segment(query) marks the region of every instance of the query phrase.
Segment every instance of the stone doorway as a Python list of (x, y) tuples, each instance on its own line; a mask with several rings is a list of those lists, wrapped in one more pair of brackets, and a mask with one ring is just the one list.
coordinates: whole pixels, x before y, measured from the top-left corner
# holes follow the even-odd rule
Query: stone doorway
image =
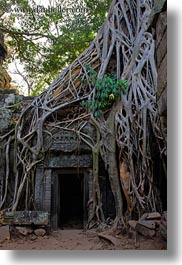
[(70, 229), (83, 229), (87, 223), (87, 219), (88, 213), (87, 214), (88, 192), (88, 174), (86, 171), (82, 170), (78, 172), (77, 169), (70, 170), (66, 169), (61, 169), (59, 170), (55, 170), (52, 174), (52, 187), (51, 210), (51, 215), (52, 219), (51, 222), (53, 228)]
[(60, 212), (58, 218), (58, 223), (59, 227), (64, 228), (83, 228), (83, 178), (83, 174), (74, 174), (76, 173), (68, 174), (64, 174), (64, 173), (58, 175), (58, 182), (60, 193), (58, 194), (60, 201)]

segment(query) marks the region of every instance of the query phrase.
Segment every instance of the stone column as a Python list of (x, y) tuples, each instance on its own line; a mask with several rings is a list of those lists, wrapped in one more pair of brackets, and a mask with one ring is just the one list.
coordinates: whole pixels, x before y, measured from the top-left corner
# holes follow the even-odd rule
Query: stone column
[[(88, 197), (88, 202), (90, 202), (93, 198), (93, 170), (91, 169), (89, 169), (88, 176), (88, 190), (89, 196), (88, 194), (89, 199)], [(88, 220), (92, 213), (92, 204), (89, 204), (88, 209)]]
[(36, 210), (39, 211), (43, 210), (43, 190), (44, 174), (44, 169), (43, 165), (39, 165), (36, 170), (35, 181), (35, 193), (34, 197)]
[(44, 173), (43, 186), (43, 210), (49, 212), (50, 214), (51, 208), (51, 178), (52, 170), (50, 169), (45, 169)]

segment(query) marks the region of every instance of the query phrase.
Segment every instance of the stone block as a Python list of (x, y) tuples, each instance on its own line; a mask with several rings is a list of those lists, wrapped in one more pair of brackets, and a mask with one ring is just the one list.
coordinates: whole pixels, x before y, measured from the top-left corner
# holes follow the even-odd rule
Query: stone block
[(143, 214), (143, 215), (138, 221), (136, 225), (135, 230), (136, 232), (147, 237), (153, 237), (157, 235), (159, 228), (161, 216), (160, 213), (156, 212), (152, 212), (154, 213), (147, 213)]
[(17, 225), (16, 229), (20, 235), (26, 236), (33, 233), (33, 229), (30, 227), (18, 227)]
[(48, 212), (36, 211), (19, 211), (14, 213), (14, 219), (13, 223), (15, 224), (22, 225), (32, 225), (30, 224), (39, 225), (43, 225), (47, 226), (48, 224)]
[(75, 168), (79, 167), (81, 168), (85, 168), (92, 167), (92, 154), (77, 155), (73, 154), (70, 155), (66, 154), (58, 156), (56, 156), (52, 154), (53, 155), (48, 156), (46, 160), (45, 161), (45, 166), (51, 168), (71, 168), (69, 167)]
[(136, 228), (138, 225), (146, 227), (148, 229), (155, 230), (156, 229), (156, 225), (155, 221), (151, 220), (139, 220), (137, 223)]
[(145, 220), (148, 215), (148, 213), (144, 213), (140, 218), (139, 220)]
[(158, 86), (157, 91), (158, 99), (162, 93), (167, 86), (167, 54), (166, 54), (158, 70)]
[(6, 106), (14, 105), (15, 103), (15, 95), (13, 94), (9, 94), (7, 98), (6, 96), (5, 103)]
[(146, 220), (160, 220), (161, 218), (161, 214), (157, 212), (152, 212), (154, 213), (149, 213), (147, 217), (146, 216)]
[(162, 61), (162, 60), (167, 52), (167, 30), (166, 30), (162, 38), (160, 43), (159, 44), (158, 48), (156, 49), (157, 63), (157, 67), (159, 67)]
[(157, 14), (160, 13), (161, 13), (161, 12), (164, 7), (165, 3), (167, 3), (167, 0), (154, 0), (154, 1), (151, 13), (151, 17), (152, 17)]
[(9, 124), (11, 117), (11, 111), (7, 109), (3, 109), (0, 113), (1, 114), (0, 123), (0, 132), (2, 132), (7, 129), (9, 128)]
[(62, 130), (55, 134), (52, 138), (52, 144), (50, 150), (58, 150), (64, 152), (69, 152), (67, 153), (73, 152), (78, 149), (79, 141), (78, 135), (74, 132), (70, 131), (66, 131)]
[(156, 231), (152, 229), (148, 229), (148, 228), (138, 223), (137, 222), (136, 228), (136, 232), (138, 232), (138, 233), (147, 237), (154, 237), (156, 235)]
[(46, 233), (46, 230), (42, 228), (34, 230), (34, 234), (39, 237), (43, 237)]
[[(85, 143), (79, 139), (78, 135), (75, 131), (57, 130), (52, 133), (54, 135), (51, 137), (48, 135), (46, 135), (44, 140), (45, 144), (45, 148), (48, 150), (60, 152), (65, 153), (72, 153), (78, 150), (85, 153), (91, 152), (91, 148)], [(95, 130), (92, 125), (88, 125), (84, 127), (81, 132), (82, 132), (87, 135), (90, 136), (91, 139), (95, 140)]]
[(0, 242), (4, 241), (5, 240), (10, 238), (9, 226), (8, 225), (6, 226), (0, 226)]
[(167, 142), (167, 116), (161, 116), (160, 119), (161, 123), (161, 127), (163, 132)]
[(167, 212), (164, 212), (162, 216), (159, 229), (161, 237), (166, 241), (167, 241)]
[(42, 197), (43, 191), (43, 185), (44, 181), (43, 183), (44, 173), (44, 169), (42, 165), (38, 165), (40, 166), (36, 168), (36, 172), (35, 185), (35, 206), (37, 210), (37, 211), (41, 211), (43, 208), (43, 195)]
[(14, 213), (5, 211), (1, 211), (0, 214), (0, 225), (9, 225), (13, 223), (14, 215)]
[(163, 37), (165, 30), (166, 32), (167, 24), (167, 11), (160, 13), (158, 20), (156, 24), (156, 45), (157, 49), (159, 45), (161, 41), (161, 40)]
[(0, 212), (0, 224), (6, 225), (5, 224), (19, 225), (24, 226), (33, 224), (36, 225), (43, 226), (47, 226), (48, 224), (48, 212), (38, 211), (19, 211), (12, 213), (14, 212), (8, 212), (2, 211), (4, 212)]
[(165, 117), (167, 114), (167, 89), (164, 89), (164, 90), (160, 97), (158, 101), (158, 105), (159, 115), (162, 116), (164, 115)]

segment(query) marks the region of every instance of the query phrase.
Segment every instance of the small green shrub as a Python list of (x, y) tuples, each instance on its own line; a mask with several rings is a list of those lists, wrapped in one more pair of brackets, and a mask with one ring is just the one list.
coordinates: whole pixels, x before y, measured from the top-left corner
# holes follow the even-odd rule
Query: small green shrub
[(125, 94), (128, 87), (127, 80), (117, 80), (117, 78), (116, 74), (104, 74), (103, 78), (102, 79), (98, 79), (97, 77), (97, 73), (93, 70), (91, 66), (86, 66), (86, 69), (91, 83), (95, 88), (95, 96), (93, 100), (82, 101), (81, 105), (88, 108), (90, 112), (93, 112), (95, 117), (96, 117), (100, 116), (103, 112), (111, 107), (116, 99), (122, 95), (120, 94)]

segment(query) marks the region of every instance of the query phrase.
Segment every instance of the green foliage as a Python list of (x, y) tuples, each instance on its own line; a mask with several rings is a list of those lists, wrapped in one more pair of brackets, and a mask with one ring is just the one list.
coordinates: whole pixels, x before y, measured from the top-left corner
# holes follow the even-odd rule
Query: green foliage
[[(1, 0), (0, 7), (3, 9), (8, 11), (7, 7), (17, 11), (15, 12), (8, 12), (0, 19), (0, 31), (6, 34), (6, 42), (9, 52), (8, 63), (18, 60), (18, 64), (22, 64), (24, 68), (25, 81), (28, 86), (28, 87), (32, 94), (36, 95), (45, 90), (60, 72), (64, 68), (78, 57), (79, 54), (85, 50), (93, 39), (104, 20), (112, 0), (93, 0), (63, 1), (58, 0), (50, 1), (56, 7), (61, 5), (62, 10), (72, 9), (73, 12), (31, 12), (32, 7), (36, 9), (38, 1), (30, 0)], [(76, 8), (80, 10), (76, 12)]]
[(91, 83), (95, 88), (95, 95), (93, 100), (84, 101), (80, 104), (84, 107), (88, 108), (90, 112), (93, 112), (95, 117), (96, 117), (100, 116), (103, 112), (111, 107), (116, 99), (120, 97), (121, 95), (126, 93), (126, 89), (128, 88), (127, 80), (117, 80), (117, 78), (116, 74), (104, 74), (103, 78), (102, 79), (98, 79), (97, 77), (97, 73), (93, 70), (91, 66), (86, 66), (87, 72)]

